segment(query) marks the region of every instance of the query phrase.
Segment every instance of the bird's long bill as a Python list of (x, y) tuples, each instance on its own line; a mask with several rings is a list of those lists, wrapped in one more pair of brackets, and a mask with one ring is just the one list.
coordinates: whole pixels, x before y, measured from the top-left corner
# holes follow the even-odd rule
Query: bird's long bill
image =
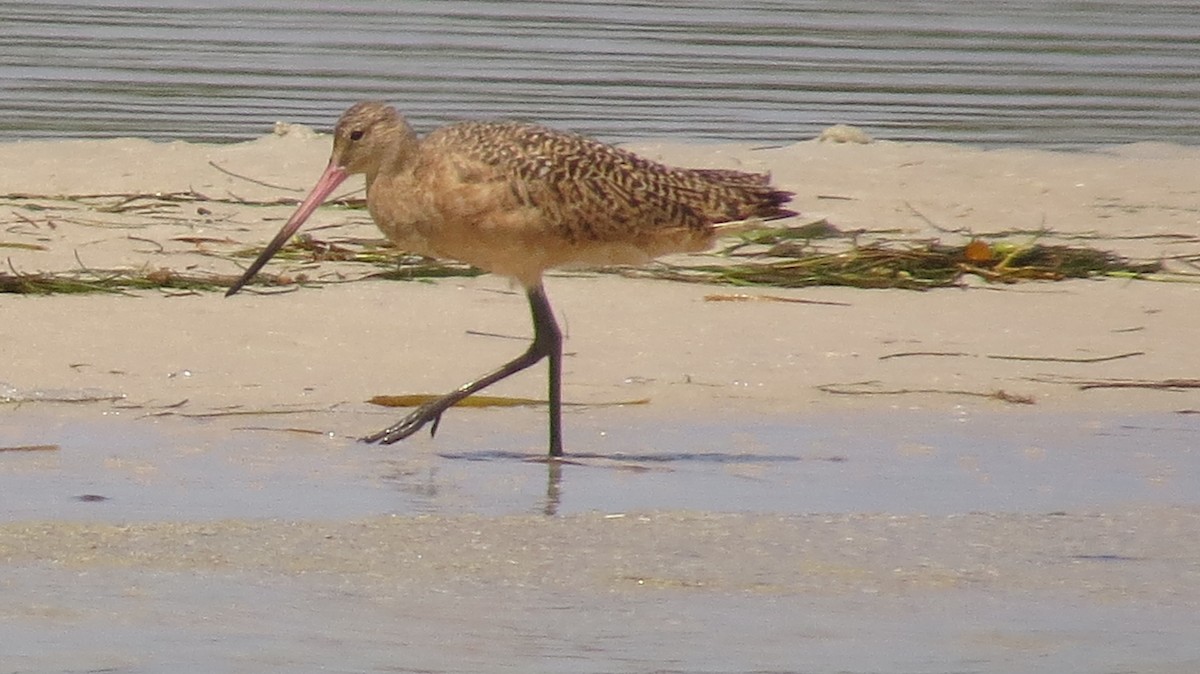
[(226, 293), (226, 297), (233, 295), (252, 279), (255, 275), (287, 242), (296, 232), (312, 213), (348, 176), (346, 170), (331, 161), (310, 192), (291, 217), (245, 272), (230, 288)]

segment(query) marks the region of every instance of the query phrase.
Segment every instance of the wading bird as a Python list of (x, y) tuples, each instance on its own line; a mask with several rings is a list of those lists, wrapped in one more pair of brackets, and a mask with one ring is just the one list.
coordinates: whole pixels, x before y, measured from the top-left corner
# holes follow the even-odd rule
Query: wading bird
[(548, 359), (549, 455), (561, 457), (561, 377), (562, 337), (541, 281), (545, 270), (562, 266), (638, 264), (667, 253), (704, 251), (710, 247), (722, 225), (753, 219), (771, 220), (796, 214), (783, 207), (793, 194), (772, 187), (768, 175), (726, 170), (673, 168), (581, 136), (523, 123), (465, 122), (441, 127), (420, 138), (396, 109), (379, 102), (361, 102), (347, 109), (336, 125), (331, 159), (319, 180), (288, 221), (226, 295), (234, 295), (268, 262), (338, 185), (351, 175), (365, 173), (368, 209), (376, 225), (399, 249), (431, 257), (455, 259), (516, 280), (525, 290), (532, 312), (533, 340), (525, 353), (437, 399), (420, 406), (399, 422), (362, 440), (391, 444), (413, 434), (430, 422), (435, 433), (442, 414), (461, 400), (544, 359)]

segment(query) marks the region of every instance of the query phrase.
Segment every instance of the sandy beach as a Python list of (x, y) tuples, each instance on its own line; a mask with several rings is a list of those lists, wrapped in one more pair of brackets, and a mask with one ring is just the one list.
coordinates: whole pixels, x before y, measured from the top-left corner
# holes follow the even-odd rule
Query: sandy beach
[[(831, 303), (705, 302), (706, 295), (741, 292), (727, 287), (625, 279), (566, 271), (548, 279), (547, 288), (567, 330), (566, 397), (583, 403), (648, 397), (656, 409), (770, 410), (798, 416), (849, 405), (1004, 407), (995, 401), (935, 393), (857, 396), (826, 393), (816, 387), (872, 381), (877, 390), (1005, 391), (1032, 397), (1040, 408), (1126, 408), (1171, 411), (1200, 406), (1199, 395), (1172, 390), (1080, 389), (1073, 380), (1192, 378), (1189, 338), (1200, 320), (1191, 309), (1200, 287), (1190, 284), (1109, 280), (1010, 284), (971, 283), (962, 289), (921, 293), (830, 288), (749, 292)], [(165, 293), (5, 298), (0, 340), (11, 357), (0, 380), (17, 389), (93, 389), (122, 395), (121, 405), (187, 402), (179, 411), (208, 411), (240, 405), (263, 409), (278, 405), (357, 405), (374, 394), (438, 392), (514, 352), (514, 341), (477, 336), (470, 331), (525, 337), (529, 330), (524, 299), (505, 278), (485, 277), (422, 283), (355, 283), (269, 296)], [(630, 148), (672, 164), (770, 171), (780, 186), (797, 192), (793, 206), (807, 220), (823, 218), (842, 231), (866, 230), (861, 239), (963, 242), (964, 235), (1012, 232), (1011, 241), (1084, 245), (1140, 259), (1167, 261), (1167, 269), (1187, 273), (1200, 251), (1200, 209), (1193, 177), (1200, 166), (1200, 149), (1160, 145), (1121, 146), (1104, 153), (1070, 154), (881, 142), (864, 145), (804, 142), (776, 149), (638, 143)], [(10, 143), (0, 147), (5, 257), (17, 273), (134, 268), (238, 274), (241, 268), (228, 254), (262, 246), (293, 207), (247, 207), (225, 201), (152, 204), (142, 211), (103, 212), (128, 196), (192, 191), (216, 200), (268, 201), (300, 197), (326, 161), (329, 139), (298, 126), (283, 133), (236, 145), (158, 144), (136, 140)], [(316, 214), (307, 231), (323, 237), (381, 238), (364, 211), (328, 208)], [(539, 397), (543, 377), (530, 374), (501, 384), (501, 394)], [(270, 270), (324, 279), (342, 272), (336, 264), (290, 266), (281, 260)], [(56, 195), (115, 195), (81, 204), (56, 200)]]
[[(1085, 154), (914, 143), (827, 143), (808, 140), (784, 147), (700, 146), (640, 141), (627, 147), (668, 164), (770, 171), (780, 187), (796, 192), (797, 223), (823, 220), (860, 241), (965, 243), (973, 235), (1091, 247), (1165, 265), (1160, 280), (1102, 279), (991, 284), (970, 276), (962, 287), (924, 292), (843, 288), (743, 289), (574, 270), (551, 274), (545, 284), (566, 333), (564, 387), (566, 449), (636, 454), (647, 448), (602, 443), (601, 434), (629, 426), (767, 423), (797, 427), (886, 414), (899, 438), (919, 419), (984, 415), (998, 424), (1054, 427), (1056, 418), (1189, 420), (1200, 407), (1194, 336), (1200, 333), (1195, 261), (1200, 260), (1200, 148), (1138, 143)], [(410, 586), (417, 603), (405, 616), (480, 636), (471, 664), (451, 668), (432, 650), (438, 630), (427, 625), (396, 639), (419, 641), (429, 671), (496, 671), (491, 665), (570, 658), (574, 648), (612, 649), (595, 635), (622, 628), (592, 619), (553, 648), (540, 640), (550, 606), (613, 608), (617, 596), (645, 609), (630, 625), (662, 625), (656, 605), (699, 611), (689, 600), (744, 618), (786, 601), (832, 618), (770, 633), (770, 639), (818, 641), (874, 622), (863, 598), (883, 595), (887, 615), (904, 615), (906, 602), (962, 609), (982, 596), (1029, 603), (1051, 594), (1065, 606), (1116, 606), (1112, 625), (1080, 627), (1077, 637), (1021, 631), (1020, 618), (963, 637), (946, 663), (983, 662), (978, 672), (1039, 661), (1070, 672), (1071, 657), (1122, 632), (1121, 623), (1146, 613), (1193, 615), (1162, 631), (1174, 652), (1140, 641), (1132, 671), (1193, 672), (1200, 655), (1179, 636), (1196, 626), (1200, 506), (1168, 496), (1149, 504), (1116, 495), (1112, 511), (923, 517), (897, 520), (885, 510), (853, 515), (742, 513), (699, 508), (645, 515), (645, 526), (619, 502), (611, 512), (560, 516), (445, 514), (366, 517), (195, 517), (159, 503), (162, 516), (128, 526), (67, 517), (7, 516), (0, 525), (0, 555), (15, 601), (0, 613), (9, 640), (46, 628), (102, 632), (102, 611), (143, 611), (129, 621), (152, 624), (165, 601), (188, 605), (193, 591), (156, 585), (180, 574), (232, 582), (216, 615), (258, 619), (228, 608), (263, 591), (297, 594), (320, 617), (322, 597), (348, 616), (355, 610), (346, 596), (370, 597), (370, 615), (390, 614)], [(87, 437), (63, 436), (54, 419), (86, 424), (119, 416), (129, 427), (179, 428), (218, 447), (250, 425), (280, 430), (255, 439), (276, 461), (289, 452), (394, 452), (423, 472), (448, 461), (439, 454), (482, 451), (498, 444), (524, 456), (544, 453), (543, 410), (451, 410), (437, 435), (368, 451), (352, 440), (403, 414), (367, 403), (371, 396), (444, 392), (520, 351), (530, 330), (525, 298), (507, 280), (490, 276), (411, 282), (364, 280), (361, 264), (274, 261), (271, 273), (347, 283), (253, 289), (227, 300), (219, 292), (140, 291), (117, 294), (0, 296), (0, 447), (54, 445), (50, 452), (0, 451), (5, 478), (16, 481), (60, 470), (90, 448)], [(285, 124), (275, 134), (232, 146), (130, 140), (0, 143), (0, 248), (11, 274), (148, 268), (236, 276), (249, 260), (231, 254), (264, 245), (294, 208), (283, 200), (300, 198), (327, 162), (329, 137)], [(113, 653), (74, 642), (71, 656), (25, 647), (1, 671), (60, 671), (91, 666), (150, 672), (172, 661), (140, 652), (134, 637)], [(305, 230), (324, 238), (379, 239), (365, 211), (328, 207), (317, 211)], [(834, 651), (805, 671), (915, 671), (920, 659), (890, 659), (880, 656), (838, 668)], [(523, 654), (476, 616), (492, 601), (513, 605)], [(750, 661), (783, 671), (793, 650), (728, 650), (729, 662), (707, 671), (736, 671)], [(497, 395), (542, 398), (545, 371), (538, 367), (488, 391)], [(275, 661), (244, 657), (229, 672), (326, 659), (287, 660), (286, 638), (304, 643), (310, 632), (281, 630)], [(695, 618), (670, 628), (681, 643), (703, 650), (703, 635), (723, 626)], [(104, 464), (139, 483), (171, 479), (148, 457), (145, 470)], [(84, 590), (47, 600), (86, 571), (86, 585), (107, 596), (92, 611)], [(1187, 463), (1166, 463), (1142, 481), (1187, 482)], [(662, 645), (623, 672), (669, 664), (673, 649)], [(942, 624), (933, 620), (912, 642), (937, 651)], [(847, 460), (845, 452), (804, 449), (805, 458)], [(345, 672), (379, 668), (381, 662), (349, 658)], [(1170, 449), (1181, 462), (1194, 450), (1186, 436)], [(395, 643), (346, 628), (340, 639)], [(1083, 615), (1064, 610), (1046, 624), (1070, 623)], [(122, 446), (109, 440), (102, 451), (119, 463)], [(196, 200), (155, 200), (151, 195), (189, 193)], [(895, 440), (895, 456), (923, 451)], [(170, 448), (161, 459), (166, 467), (185, 454)], [(768, 296), (805, 302), (736, 298), (732, 295)], [(683, 658), (683, 671), (704, 664)]]

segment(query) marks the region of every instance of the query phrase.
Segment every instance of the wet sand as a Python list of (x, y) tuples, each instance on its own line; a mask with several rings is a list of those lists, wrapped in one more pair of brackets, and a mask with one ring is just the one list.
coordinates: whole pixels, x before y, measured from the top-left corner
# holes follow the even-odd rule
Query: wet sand
[[(1108, 279), (918, 292), (823, 288), (751, 292), (834, 304), (706, 301), (728, 289), (564, 271), (546, 283), (566, 330), (565, 397), (589, 404), (648, 399), (647, 405), (574, 407), (566, 417), (565, 446), (579, 461), (556, 468), (532, 461), (545, 450), (540, 410), (453, 410), (439, 431), (386, 449), (353, 441), (399, 415), (363, 402), (375, 394), (442, 392), (520, 349), (529, 327), (524, 300), (502, 279), (486, 277), (419, 283), (360, 282), (224, 299), (215, 293), (0, 297), (4, 393), (22, 402), (0, 406), (0, 446), (52, 444), (55, 450), (0, 452), (7, 508), (0, 523), (2, 671), (506, 671), (1189, 672), (1197, 669), (1200, 509), (1193, 486), (1196, 389), (1080, 388), (1082, 381), (1194, 379), (1197, 285)], [(1091, 154), (997, 151), (931, 144), (836, 145), (806, 142), (783, 148), (689, 147), (644, 142), (633, 148), (672, 163), (771, 170), (807, 218), (823, 217), (843, 231), (888, 229), (888, 238), (963, 240), (947, 230), (1047, 232), (1038, 240), (1091, 245), (1185, 270), (1200, 250), (1199, 150), (1161, 145), (1128, 146)], [(1, 242), (11, 266), (23, 272), (150, 266), (237, 274), (228, 252), (263, 243), (292, 209), (212, 201), (117, 214), (53, 196), (195, 191), (216, 199), (266, 200), (298, 195), (223, 173), (211, 165), (275, 185), (304, 190), (325, 163), (328, 140), (295, 129), (234, 147), (120, 141), (0, 144), (0, 192), (47, 196), (0, 199)], [(378, 236), (362, 213), (324, 208), (312, 221), (321, 236)], [(540, 397), (544, 378), (539, 370), (497, 386), (498, 395)], [(362, 271), (328, 263), (290, 270), (317, 278)], [(940, 490), (955, 496), (946, 506), (921, 497)], [(1034, 403), (1005, 402), (989, 395), (1001, 390)]]
[(784, 516), (685, 512), (539, 516), (388, 516), (346, 521), (236, 520), (131, 524), (20, 522), (0, 526), (6, 599), (1, 628), (9, 671), (429, 671), (586, 671), (1005, 672), (1188, 672), (1200, 664), (1196, 548), (1200, 540), (1200, 518), (1194, 508), (1147, 507), (1102, 514), (907, 516), (874, 514)]

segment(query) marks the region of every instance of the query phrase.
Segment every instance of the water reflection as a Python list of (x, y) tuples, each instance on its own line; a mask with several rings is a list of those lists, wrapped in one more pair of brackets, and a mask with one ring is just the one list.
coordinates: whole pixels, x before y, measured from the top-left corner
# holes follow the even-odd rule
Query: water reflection
[(563, 462), (557, 459), (553, 460), (547, 459), (547, 482), (546, 497), (541, 511), (544, 515), (551, 516), (557, 515), (561, 506), (562, 492)]

